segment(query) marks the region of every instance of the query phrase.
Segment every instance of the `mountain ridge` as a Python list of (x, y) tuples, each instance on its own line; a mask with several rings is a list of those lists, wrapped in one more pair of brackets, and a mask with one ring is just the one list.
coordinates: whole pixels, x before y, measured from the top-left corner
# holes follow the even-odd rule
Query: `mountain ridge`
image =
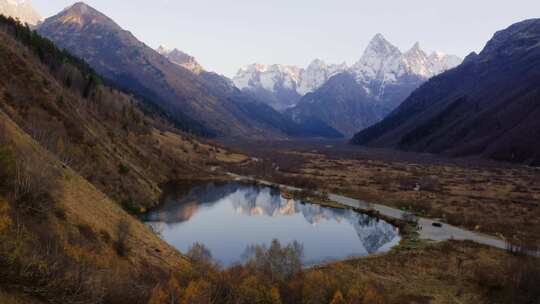
[(194, 57), (176, 48), (172, 49), (169, 49), (162, 45), (155, 50), (159, 53), (167, 58), (172, 62), (181, 66), (191, 71), (196, 74), (199, 74), (205, 70), (197, 61)]
[(416, 76), (424, 81), (441, 72), (456, 66), (463, 60), (459, 57), (438, 52), (433, 52), (428, 56), (420, 47), (418, 42), (410, 50), (403, 52), (386, 40), (382, 34), (376, 34), (370, 42), (359, 60), (349, 67), (346, 63), (338, 64), (328, 64), (319, 59), (315, 59), (305, 69), (295, 66), (255, 64), (247, 65), (239, 70), (233, 80), (238, 88), (251, 93), (255, 96), (259, 95), (261, 100), (269, 104), (280, 111), (295, 106), (300, 99), (308, 93), (313, 92), (319, 88), (333, 76), (344, 72), (348, 72), (356, 76), (358, 82), (364, 84), (368, 90), (378, 97), (383, 94), (385, 84), (396, 82), (405, 75)]
[[(285, 127), (281, 124), (271, 125), (275, 120), (266, 116), (279, 116), (279, 113), (272, 113), (273, 109), (264, 109), (266, 105), (260, 104), (244, 95), (231, 85), (230, 81), (221, 76), (202, 70), (198, 75), (165, 57), (139, 40), (128, 31), (123, 29), (107, 16), (82, 2), (79, 2), (56, 15), (45, 20), (38, 28), (39, 33), (49, 38), (63, 48), (86, 60), (98, 73), (121, 87), (141, 95), (178, 119), (186, 121), (193, 125), (201, 125), (205, 127), (205, 133), (221, 137), (284, 138), (290, 135), (291, 128)], [(252, 113), (258, 108), (262, 113)]]
[(534, 67), (540, 65), (540, 19), (530, 19), (512, 25), (502, 31), (498, 31), (479, 54), (472, 54), (459, 66), (433, 78), (417, 90), (399, 107), (383, 121), (357, 134), (352, 142), (356, 144), (423, 152), (442, 153), (454, 156), (479, 155), (500, 160), (537, 163), (540, 156), (540, 138), (533, 132), (540, 127), (535, 116), (540, 115), (540, 107), (537, 101), (540, 96), (540, 74)]

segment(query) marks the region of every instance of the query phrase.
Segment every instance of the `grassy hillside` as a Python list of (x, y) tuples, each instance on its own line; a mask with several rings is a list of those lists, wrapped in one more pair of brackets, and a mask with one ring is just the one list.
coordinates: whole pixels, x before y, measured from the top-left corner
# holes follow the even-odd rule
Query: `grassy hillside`
[(163, 241), (127, 211), (137, 213), (157, 203), (161, 190), (159, 185), (174, 178), (221, 178), (208, 171), (209, 165), (243, 161), (246, 157), (203, 142), (179, 130), (131, 96), (105, 85), (84, 62), (58, 49), (54, 45), (13, 20), (0, 18), (0, 59), (0, 170), (0, 303), (147, 303), (156, 289), (170, 294), (169, 282), (187, 282), (199, 274), (191, 262)]
[[(7, 290), (16, 289), (49, 301), (67, 303), (81, 301), (95, 304), (98, 299), (127, 299), (134, 299), (148, 295), (157, 283), (167, 277), (172, 270), (189, 273), (191, 264), (175, 250), (162, 241), (144, 225), (128, 214), (119, 206), (74, 171), (62, 164), (57, 158), (42, 147), (13, 123), (4, 113), (0, 113), (1, 129), (0, 139), (1, 143), (0, 216), (0, 285)], [(135, 285), (140, 285), (136, 291), (131, 290)]]
[(56, 48), (52, 43), (10, 20), (1, 19), (0, 38), (7, 43), (0, 45), (0, 99), (0, 108), (22, 128), (44, 147), (55, 155), (67, 166), (72, 168), (98, 188), (133, 212), (156, 205), (161, 191), (159, 184), (180, 177), (212, 178), (213, 174), (206, 169), (209, 163), (242, 161), (242, 156), (230, 153), (224, 149), (204, 144), (188, 134), (182, 132), (132, 96), (104, 85), (87, 64)]

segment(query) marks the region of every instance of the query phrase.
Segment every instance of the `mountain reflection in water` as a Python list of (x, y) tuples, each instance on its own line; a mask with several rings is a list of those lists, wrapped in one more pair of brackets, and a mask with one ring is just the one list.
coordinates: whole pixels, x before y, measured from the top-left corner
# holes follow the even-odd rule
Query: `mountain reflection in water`
[(269, 187), (232, 182), (218, 185), (214, 184), (193, 188), (187, 195), (171, 192), (166, 194), (161, 207), (147, 214), (143, 220), (161, 233), (164, 239), (184, 253), (195, 242), (200, 242), (209, 247), (215, 258), (227, 266), (238, 261), (247, 246), (255, 244), (269, 244), (272, 239), (279, 239), (283, 245), (296, 240), (304, 245), (305, 251), (304, 263), (309, 264), (346, 258), (350, 256), (362, 256), (387, 251), (400, 242), (399, 231), (390, 224), (382, 220), (347, 209), (335, 209), (284, 198), (278, 190)]

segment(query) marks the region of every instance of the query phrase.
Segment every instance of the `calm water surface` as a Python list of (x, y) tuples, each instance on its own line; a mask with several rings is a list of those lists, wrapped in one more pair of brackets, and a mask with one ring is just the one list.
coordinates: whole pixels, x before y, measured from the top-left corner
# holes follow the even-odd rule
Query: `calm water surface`
[(317, 205), (284, 198), (277, 189), (261, 186), (248, 185), (233, 182), (224, 184), (211, 184), (193, 188), (188, 194), (175, 191), (166, 194), (162, 206), (146, 215), (143, 220), (161, 233), (163, 239), (185, 253), (193, 243), (200, 242), (210, 249), (214, 257), (224, 265), (229, 266), (239, 261), (247, 246), (256, 244), (267, 245), (274, 239), (278, 239), (283, 245), (296, 240), (304, 245), (304, 261), (305, 265), (342, 259), (353, 256), (363, 256), (387, 251), (400, 242), (399, 230), (387, 222), (349, 210), (344, 210), (324, 207)]

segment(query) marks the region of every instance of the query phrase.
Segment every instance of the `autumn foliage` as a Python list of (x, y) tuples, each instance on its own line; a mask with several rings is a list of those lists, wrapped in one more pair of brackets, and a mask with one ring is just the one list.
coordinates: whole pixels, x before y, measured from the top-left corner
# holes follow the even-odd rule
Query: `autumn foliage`
[(283, 245), (275, 239), (270, 246), (254, 246), (247, 248), (243, 263), (226, 269), (221, 269), (216, 262), (211, 260), (211, 253), (201, 244), (197, 243), (192, 246), (188, 253), (195, 264), (201, 263), (204, 274), (199, 273), (189, 278), (180, 278), (170, 277), (167, 284), (159, 284), (153, 291), (148, 303), (176, 303), (181, 304), (196, 303), (224, 303), (247, 304), (255, 303), (270, 304), (302, 303), (311, 304), (339, 304), (390, 303), (385, 294), (384, 288), (380, 284), (358, 277), (349, 276), (354, 270), (351, 265), (339, 264), (329, 272), (324, 269), (307, 269), (302, 267), (301, 260), (303, 249), (301, 245), (297, 243)]

